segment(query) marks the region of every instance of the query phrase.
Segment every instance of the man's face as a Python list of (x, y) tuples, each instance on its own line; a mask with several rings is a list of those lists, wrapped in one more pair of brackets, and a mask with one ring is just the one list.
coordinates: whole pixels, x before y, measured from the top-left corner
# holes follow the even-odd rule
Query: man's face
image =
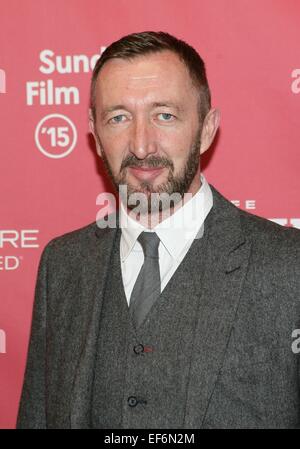
[(171, 194), (177, 192), (181, 194), (197, 191), (200, 185), (199, 174), (200, 141), (202, 126), (199, 119), (199, 94), (193, 84), (187, 69), (175, 53), (164, 51), (127, 60), (117, 59), (108, 61), (100, 71), (96, 87), (96, 124), (93, 124), (92, 129), (96, 140), (98, 153), (103, 159), (109, 174), (115, 186), (126, 184), (128, 193), (142, 192), (148, 194), (165, 192)]

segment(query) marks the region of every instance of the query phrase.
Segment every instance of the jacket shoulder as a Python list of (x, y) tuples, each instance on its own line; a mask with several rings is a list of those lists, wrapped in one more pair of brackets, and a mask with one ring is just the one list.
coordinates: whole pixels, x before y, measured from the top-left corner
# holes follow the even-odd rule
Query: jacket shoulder
[(103, 219), (99, 222), (95, 221), (84, 226), (58, 236), (49, 241), (43, 250), (42, 259), (46, 258), (47, 260), (49, 254), (56, 260), (69, 260), (78, 261), (89, 256), (97, 251), (99, 247), (99, 244), (104, 237), (109, 239), (114, 237), (114, 232), (110, 232), (116, 227), (114, 224), (116, 220), (116, 214), (113, 213), (108, 216), (112, 218), (109, 226), (106, 225), (107, 222), (102, 223)]
[(83, 244), (87, 243), (90, 239), (94, 238), (97, 228), (96, 221), (82, 227), (63, 234), (55, 237), (48, 242), (47, 247), (51, 247), (55, 248), (66, 247)]
[(55, 266), (56, 261), (61, 266), (62, 261), (68, 262), (72, 261), (75, 263), (87, 257), (91, 252), (95, 250), (97, 241), (96, 235), (103, 230), (98, 228), (96, 221), (89, 224), (55, 237), (48, 242), (45, 246), (42, 253), (41, 258), (42, 261), (52, 259)]
[(267, 219), (240, 210), (239, 213), (242, 227), (245, 237), (252, 242), (251, 255), (252, 266), (256, 274), (256, 283), (261, 283), (261, 279), (264, 279), (264, 285), (261, 289), (266, 289), (267, 281), (269, 277), (269, 283), (277, 292), (281, 291), (295, 292), (290, 295), (294, 298), (299, 296), (300, 282), (300, 230), (295, 228), (282, 226)]
[(221, 218), (228, 217), (233, 221), (239, 220), (242, 231), (247, 238), (252, 240), (268, 243), (266, 244), (280, 242), (290, 243), (299, 247), (300, 243), (300, 230), (296, 228), (288, 227), (280, 225), (270, 220), (240, 209), (220, 193), (214, 186), (210, 184), (212, 190), (214, 202), (218, 211), (221, 212)]
[(286, 244), (297, 245), (300, 249), (300, 230), (296, 228), (283, 226), (276, 223), (270, 220), (250, 213), (239, 209), (238, 208), (240, 217), (241, 225), (243, 230), (247, 236), (253, 239), (259, 239), (264, 241), (269, 244), (272, 243), (276, 244), (281, 242)]

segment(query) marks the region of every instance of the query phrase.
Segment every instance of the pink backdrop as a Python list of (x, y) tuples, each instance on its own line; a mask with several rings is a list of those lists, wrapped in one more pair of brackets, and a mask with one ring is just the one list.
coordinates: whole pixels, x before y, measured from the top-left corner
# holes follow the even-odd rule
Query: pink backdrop
[(107, 188), (102, 175), (102, 168), (93, 154), (88, 136), (88, 96), (91, 68), (105, 46), (128, 33), (146, 30), (164, 30), (188, 41), (198, 50), (205, 60), (213, 97), (213, 105), (220, 108), (222, 117), (221, 128), (216, 144), (201, 164), (207, 179), (229, 199), (245, 210), (277, 221), (281, 224), (300, 228), (300, 159), (299, 152), (300, 130), (300, 60), (299, 53), (300, 31), (300, 4), (297, 0), (107, 0), (0, 0), (0, 206), (0, 428), (14, 428), (22, 383), (28, 342), (37, 266), (42, 249), (52, 237), (80, 227), (94, 220), (97, 212), (96, 196)]

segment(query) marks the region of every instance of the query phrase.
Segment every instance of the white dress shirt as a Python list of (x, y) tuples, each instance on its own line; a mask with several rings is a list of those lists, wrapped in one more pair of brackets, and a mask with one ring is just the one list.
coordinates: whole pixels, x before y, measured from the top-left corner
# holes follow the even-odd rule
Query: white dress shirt
[(201, 186), (194, 196), (177, 209), (174, 213), (158, 224), (152, 229), (147, 228), (133, 218), (128, 215), (125, 207), (121, 201), (120, 210), (120, 224), (121, 228), (120, 251), (122, 278), (126, 297), (129, 306), (131, 293), (140, 270), (144, 262), (144, 256), (142, 248), (137, 239), (141, 232), (156, 232), (160, 239), (159, 250), (159, 259), (161, 283), (161, 292), (163, 290), (185, 256), (195, 238), (199, 238), (204, 231), (204, 221), (210, 210), (213, 204), (213, 196), (209, 185), (203, 174), (200, 174)]

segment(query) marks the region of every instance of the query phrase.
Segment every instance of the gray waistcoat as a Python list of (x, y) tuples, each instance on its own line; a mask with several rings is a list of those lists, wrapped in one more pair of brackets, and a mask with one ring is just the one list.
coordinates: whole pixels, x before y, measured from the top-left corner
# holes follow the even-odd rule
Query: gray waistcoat
[(197, 272), (202, 276), (206, 259), (205, 254), (208, 237), (208, 216), (205, 222), (205, 231), (202, 238), (194, 240), (187, 254), (152, 308), (137, 334), (131, 322), (122, 281), (119, 249), (121, 232), (118, 230), (112, 251), (109, 274), (106, 281), (106, 287), (100, 321), (91, 410), (92, 427), (97, 428), (182, 428), (184, 423), (189, 375), (198, 305), (200, 295), (194, 294), (190, 274), (191, 267), (197, 266)]

